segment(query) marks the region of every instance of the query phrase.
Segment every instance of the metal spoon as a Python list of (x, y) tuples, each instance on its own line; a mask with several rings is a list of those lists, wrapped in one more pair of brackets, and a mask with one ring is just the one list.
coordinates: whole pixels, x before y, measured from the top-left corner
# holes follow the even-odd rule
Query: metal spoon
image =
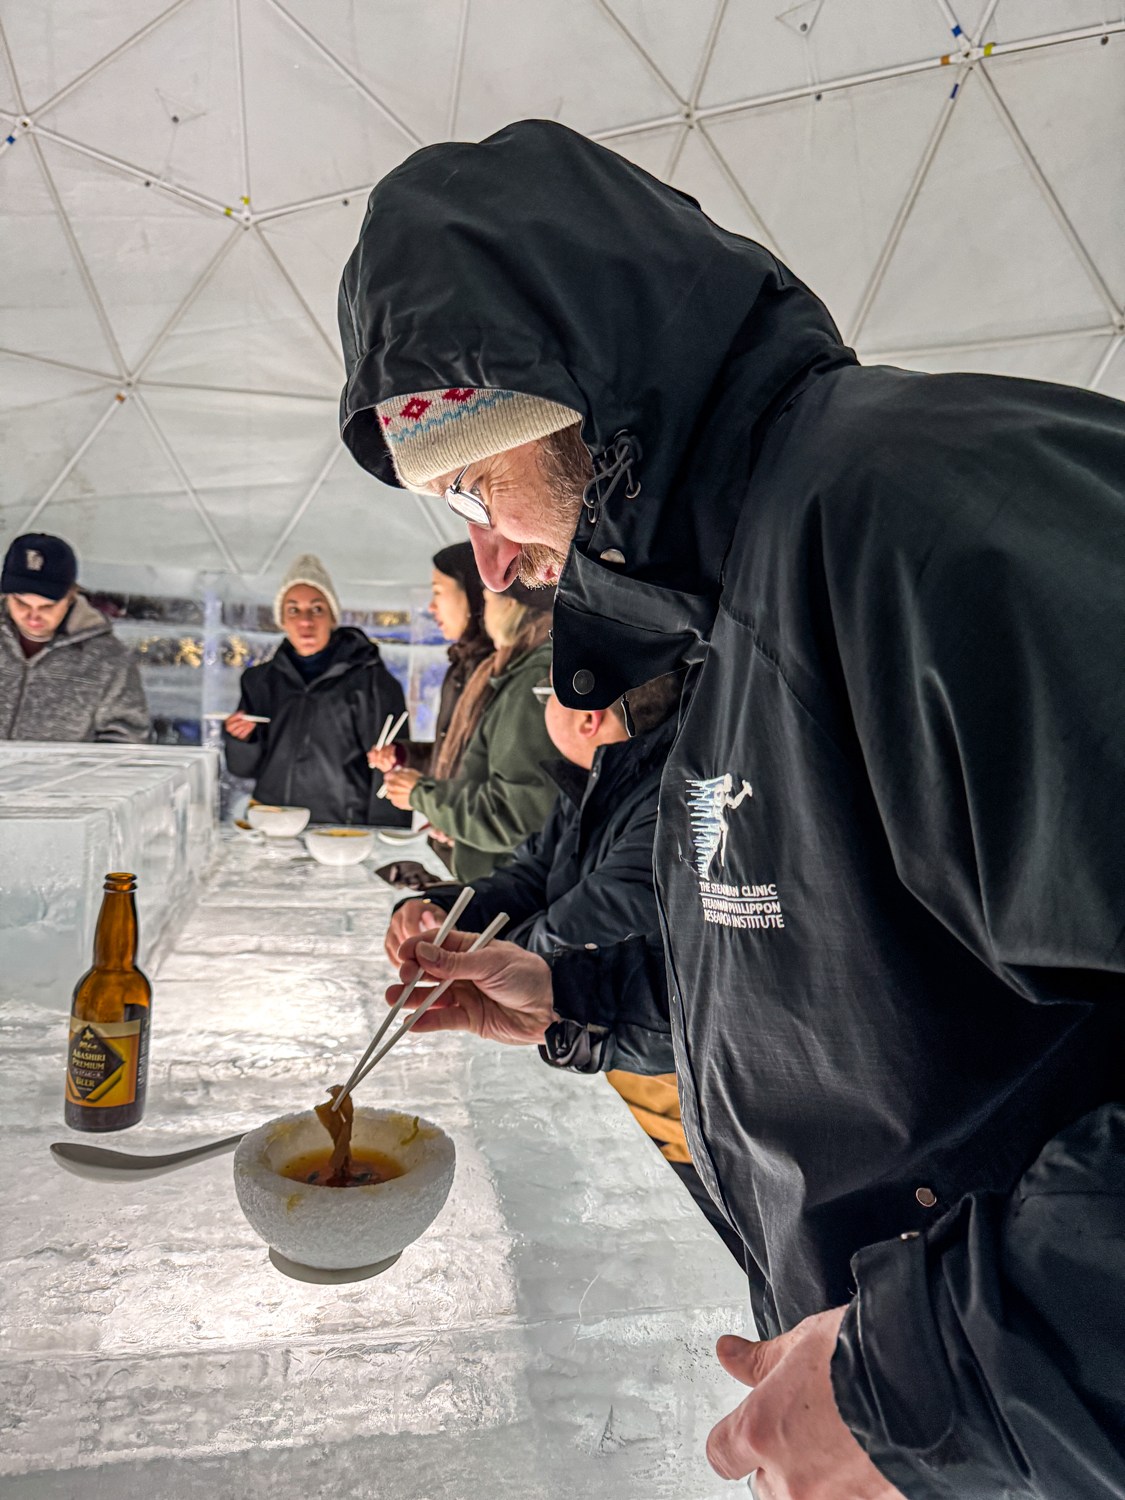
[(67, 1170), (79, 1176), (95, 1180), (109, 1180), (129, 1176), (154, 1176), (173, 1171), (194, 1161), (234, 1150), (242, 1138), (242, 1133), (209, 1143), (170, 1153), (151, 1155), (129, 1153), (80, 1142), (53, 1142), (50, 1149), (57, 1162)]

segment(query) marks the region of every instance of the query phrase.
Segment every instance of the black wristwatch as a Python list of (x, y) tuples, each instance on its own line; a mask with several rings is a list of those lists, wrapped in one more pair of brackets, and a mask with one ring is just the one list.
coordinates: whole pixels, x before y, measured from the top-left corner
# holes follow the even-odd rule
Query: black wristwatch
[(603, 1071), (612, 1041), (612, 1032), (607, 1028), (594, 1025), (584, 1026), (575, 1020), (561, 1019), (547, 1027), (544, 1043), (537, 1048), (541, 1057), (549, 1066), (590, 1074)]

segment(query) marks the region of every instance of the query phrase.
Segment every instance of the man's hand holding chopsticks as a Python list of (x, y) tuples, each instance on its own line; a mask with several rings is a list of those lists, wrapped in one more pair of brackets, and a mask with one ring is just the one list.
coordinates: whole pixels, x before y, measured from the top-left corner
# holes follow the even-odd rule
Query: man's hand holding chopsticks
[[(543, 1042), (546, 1029), (557, 1017), (553, 1009), (551, 971), (545, 960), (511, 943), (495, 941), (475, 954), (467, 952), (475, 936), (454, 930), (438, 950), (423, 932), (406, 940), (402, 947), (400, 977), (407, 983), (420, 967), (426, 978), (438, 983), (451, 979), (455, 982), (418, 1022), (415, 1031), (430, 1032), (456, 1030), (469, 1031), (489, 1040), (516, 1045), (534, 1045)], [(424, 1002), (429, 991), (420, 985), (406, 1005), (408, 1010)], [(402, 983), (388, 988), (386, 1001), (392, 1005), (402, 992)]]

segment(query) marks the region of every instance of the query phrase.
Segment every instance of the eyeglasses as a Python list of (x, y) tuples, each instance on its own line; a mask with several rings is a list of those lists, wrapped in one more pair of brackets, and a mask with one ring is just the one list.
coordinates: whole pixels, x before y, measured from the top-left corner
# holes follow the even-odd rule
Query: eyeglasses
[(452, 484), (445, 489), (444, 498), (451, 511), (470, 524), (483, 529), (492, 529), (493, 524), (490, 512), (475, 485), (467, 490), (461, 488), (461, 482), (470, 465), (466, 465), (457, 475)]
[(544, 705), (553, 697), (554, 693), (553, 687), (549, 679), (545, 678), (532, 686), (531, 691), (540, 703)]

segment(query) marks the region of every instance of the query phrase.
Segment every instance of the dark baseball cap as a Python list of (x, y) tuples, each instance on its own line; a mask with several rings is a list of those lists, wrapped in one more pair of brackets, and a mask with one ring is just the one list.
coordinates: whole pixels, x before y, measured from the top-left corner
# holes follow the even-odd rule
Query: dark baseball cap
[(77, 557), (66, 540), (47, 534), (25, 534), (15, 539), (7, 550), (0, 579), (0, 594), (34, 595), (56, 601), (62, 599), (77, 582)]

